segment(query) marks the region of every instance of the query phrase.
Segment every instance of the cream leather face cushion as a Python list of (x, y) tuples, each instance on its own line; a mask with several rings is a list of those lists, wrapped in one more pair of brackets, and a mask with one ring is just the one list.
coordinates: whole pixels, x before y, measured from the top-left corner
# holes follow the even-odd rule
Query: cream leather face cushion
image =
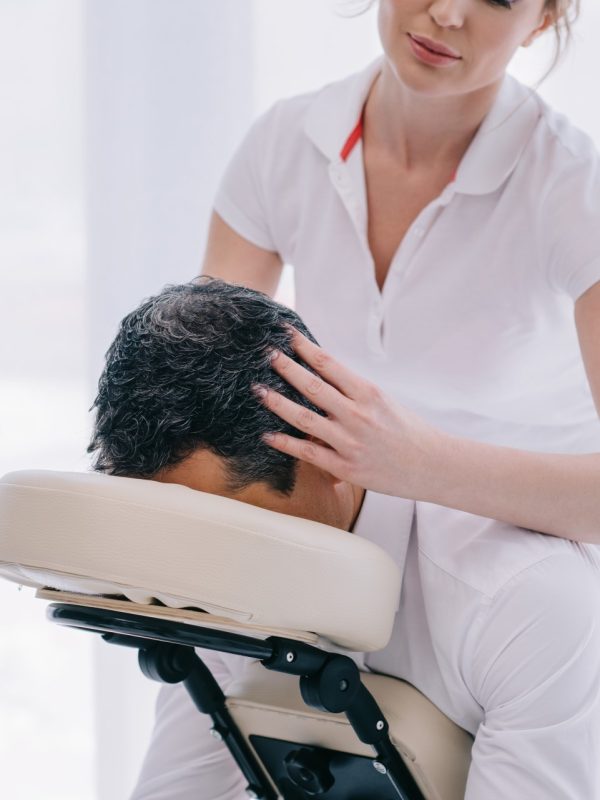
[(174, 608), (193, 607), (236, 620), (265, 626), (314, 632), (343, 648), (367, 652), (383, 648), (389, 640), (400, 596), (401, 572), (390, 556), (373, 543), (327, 525), (261, 509), (242, 502), (197, 491), (179, 485), (93, 473), (42, 471), (17, 471), (0, 478), (0, 576), (22, 584), (90, 594), (120, 594), (137, 603), (161, 602)]

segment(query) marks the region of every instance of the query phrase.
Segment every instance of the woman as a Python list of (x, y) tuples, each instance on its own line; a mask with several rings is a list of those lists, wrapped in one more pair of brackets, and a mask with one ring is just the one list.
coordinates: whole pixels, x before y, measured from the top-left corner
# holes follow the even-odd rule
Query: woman
[[(600, 429), (590, 385), (600, 409), (600, 287), (600, 169), (597, 152), (588, 138), (504, 72), (514, 52), (553, 27), (558, 36), (578, 4), (565, 0), (381, 1), (378, 22), (385, 57), (360, 74), (311, 95), (279, 103), (256, 123), (228, 169), (216, 201), (203, 272), (274, 293), (284, 260), (295, 265), (297, 309), (327, 351), (368, 380), (369, 384), (331, 364), (323, 376), (346, 392), (321, 391), (330, 420), (300, 419), (293, 409), (268, 397), (270, 407), (303, 430), (312, 432), (334, 451), (277, 435), (272, 445), (374, 490), (437, 503), (572, 539), (600, 542)], [(303, 343), (300, 354), (316, 367), (309, 344)], [(385, 391), (389, 401), (373, 392), (373, 383)], [(449, 54), (437, 56), (419, 42)]]
[[(296, 309), (324, 347), (325, 353), (295, 334), (297, 354), (325, 378), (320, 381), (280, 354), (273, 366), (328, 414), (304, 416), (272, 393), (264, 400), (271, 409), (314, 437), (312, 444), (277, 435), (271, 444), (356, 483), (400, 498), (371, 495), (353, 532), (383, 541), (386, 525), (394, 555), (407, 564), (397, 620), (389, 646), (365, 660), (365, 666), (410, 681), (475, 738), (466, 798), (565, 798), (583, 800), (600, 796), (596, 754), (600, 735), (600, 641), (597, 622), (598, 570), (581, 545), (517, 530), (514, 525), (572, 538), (593, 539), (599, 528), (600, 430), (590, 385), (600, 406), (600, 277), (600, 168), (592, 141), (505, 72), (513, 53), (552, 28), (560, 35), (578, 0), (379, 0), (379, 26), (384, 56), (362, 72), (312, 94), (279, 102), (254, 124), (231, 163), (216, 198), (203, 273), (274, 294), (285, 261), (295, 267)], [(134, 800), (242, 796), (243, 785), (218, 742), (210, 750), (206, 726), (180, 686), (161, 689), (154, 736)], [(402, 543), (393, 519), (404, 498), (431, 501), (415, 504), (419, 544), (404, 530)], [(204, 657), (225, 688), (233, 669), (208, 653)]]

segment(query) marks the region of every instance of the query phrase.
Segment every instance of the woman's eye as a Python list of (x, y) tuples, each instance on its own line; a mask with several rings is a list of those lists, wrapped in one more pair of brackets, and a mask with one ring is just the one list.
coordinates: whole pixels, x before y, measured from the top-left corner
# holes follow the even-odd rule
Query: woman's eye
[(514, 0), (486, 0), (492, 5), (499, 6), (504, 8), (511, 9), (514, 2)]

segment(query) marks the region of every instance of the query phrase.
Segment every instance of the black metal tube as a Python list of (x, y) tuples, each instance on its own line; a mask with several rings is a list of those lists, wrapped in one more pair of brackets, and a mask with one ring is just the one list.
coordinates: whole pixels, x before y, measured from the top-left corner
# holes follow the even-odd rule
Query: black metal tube
[(47, 609), (47, 615), (50, 620), (62, 625), (90, 630), (99, 633), (105, 632), (136, 636), (153, 640), (223, 651), (261, 660), (270, 658), (273, 653), (273, 647), (265, 641), (228, 631), (206, 628), (199, 626), (112, 610), (84, 607), (65, 604), (50, 604)]
[(387, 771), (387, 776), (393, 786), (400, 800), (423, 800), (423, 796), (407, 766), (389, 738), (389, 725), (375, 699), (365, 685), (361, 683), (352, 703), (345, 713), (354, 731), (361, 741), (372, 746), (376, 752), (375, 760), (380, 762)]
[(226, 699), (219, 685), (210, 671), (198, 656), (194, 653), (189, 665), (189, 673), (183, 682), (192, 700), (200, 712), (210, 715), (215, 729), (222, 738), (249, 783), (249, 788), (265, 800), (277, 800), (277, 796), (260, 765), (231, 716), (226, 704)]
[(377, 755), (376, 760), (380, 761), (387, 769), (387, 776), (394, 787), (400, 800), (423, 800), (423, 795), (404, 761), (387, 735), (376, 745)]

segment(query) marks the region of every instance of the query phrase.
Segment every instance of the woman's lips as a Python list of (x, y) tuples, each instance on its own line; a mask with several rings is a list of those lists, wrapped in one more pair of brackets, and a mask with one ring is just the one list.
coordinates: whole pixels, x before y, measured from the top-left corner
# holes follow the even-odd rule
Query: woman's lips
[(412, 35), (408, 34), (410, 44), (413, 54), (422, 62), (432, 66), (444, 67), (451, 66), (457, 63), (462, 58), (445, 55), (432, 51), (415, 39)]
[(427, 37), (413, 34), (409, 34), (413, 40), (427, 48), (429, 50), (436, 53), (455, 58), (460, 58), (460, 54), (454, 49), (430, 39)]

